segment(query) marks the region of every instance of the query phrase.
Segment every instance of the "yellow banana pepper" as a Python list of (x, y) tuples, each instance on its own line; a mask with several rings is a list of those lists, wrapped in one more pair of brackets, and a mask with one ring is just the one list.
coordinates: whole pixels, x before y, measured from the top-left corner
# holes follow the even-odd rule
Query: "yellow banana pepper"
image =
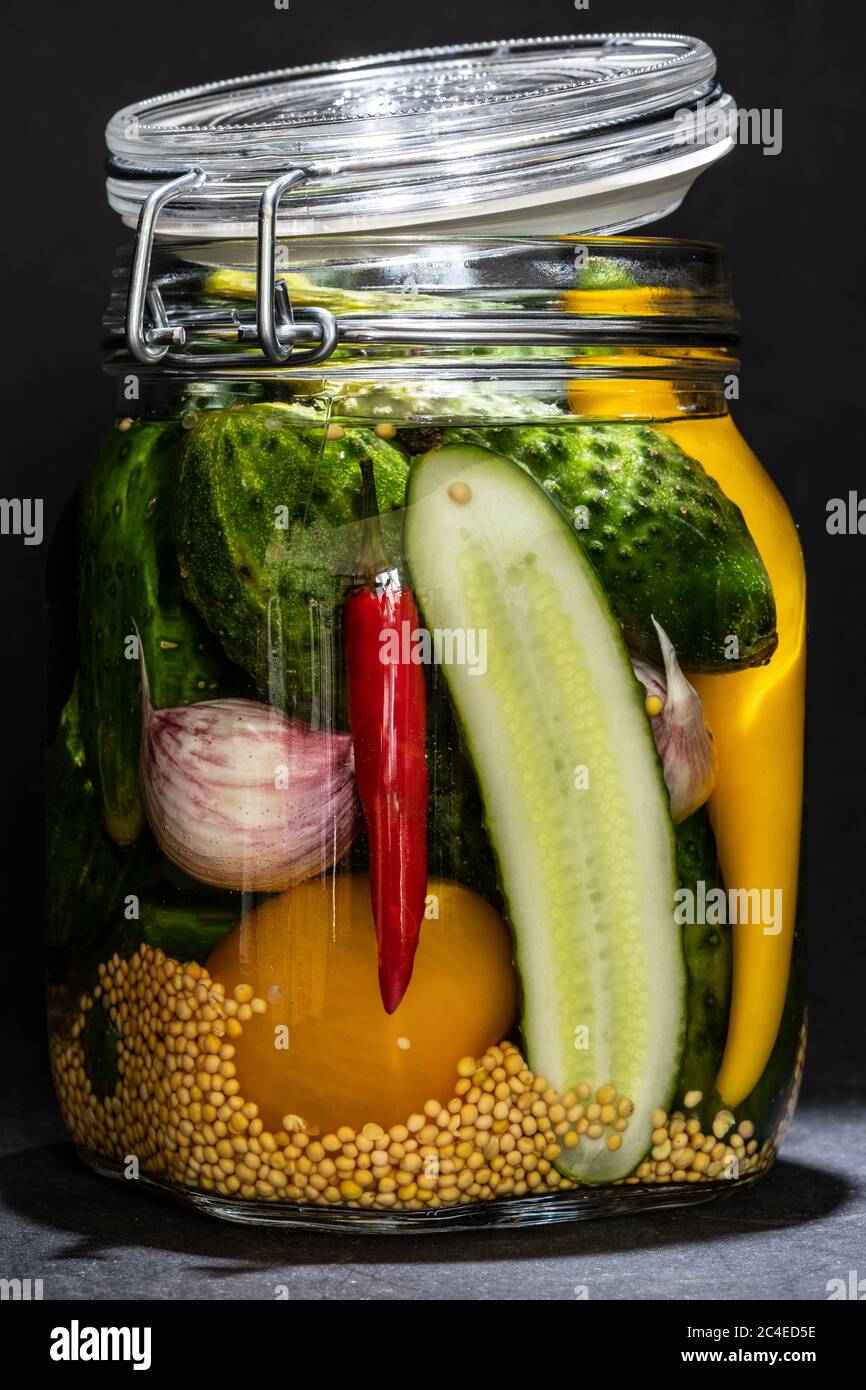
[(666, 423), (661, 427), (705, 467), (742, 511), (771, 578), (777, 604), (778, 648), (768, 666), (724, 675), (690, 677), (700, 693), (707, 721), (715, 736), (719, 757), (718, 781), (709, 805), (724, 879), (728, 887), (781, 889), (782, 923), (777, 934), (767, 934), (761, 924), (733, 925), (734, 963), (731, 1012), (726, 1046), (716, 1085), (729, 1107), (745, 1099), (759, 1080), (772, 1051), (782, 1017), (790, 965), (797, 897), (802, 795), (805, 664), (805, 579), (798, 535), (784, 501), (728, 416)]

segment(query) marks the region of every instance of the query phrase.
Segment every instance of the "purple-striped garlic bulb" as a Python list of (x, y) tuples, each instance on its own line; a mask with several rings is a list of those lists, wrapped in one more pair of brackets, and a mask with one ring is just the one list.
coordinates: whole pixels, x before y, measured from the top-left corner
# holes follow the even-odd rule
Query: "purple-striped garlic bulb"
[(147, 675), (143, 670), (143, 724), (140, 751), (140, 778), (145, 809), (152, 832), (166, 856), (194, 879), (223, 888), (250, 891), (278, 891), (330, 869), (347, 852), (362, 824), (354, 780), (350, 734), (310, 730), (270, 705), (244, 699), (222, 699), (155, 711), (150, 703)]

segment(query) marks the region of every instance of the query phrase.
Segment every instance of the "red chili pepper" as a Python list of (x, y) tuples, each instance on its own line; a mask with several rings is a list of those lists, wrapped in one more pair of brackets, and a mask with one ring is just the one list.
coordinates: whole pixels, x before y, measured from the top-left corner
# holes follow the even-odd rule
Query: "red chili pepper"
[[(384, 561), (380, 529), (377, 512), (368, 522), (369, 577), (364, 585), (346, 599), (345, 624), (349, 721), (353, 739), (355, 777), (368, 832), (372, 907), (377, 936), (380, 991), (388, 1015), (396, 1011), (410, 982), (427, 895), (427, 837), (426, 694), (422, 667), (410, 661), (411, 637), (419, 625), (419, 616), (412, 592), (395, 569)], [(370, 464), (362, 465), (368, 494), (375, 498)]]

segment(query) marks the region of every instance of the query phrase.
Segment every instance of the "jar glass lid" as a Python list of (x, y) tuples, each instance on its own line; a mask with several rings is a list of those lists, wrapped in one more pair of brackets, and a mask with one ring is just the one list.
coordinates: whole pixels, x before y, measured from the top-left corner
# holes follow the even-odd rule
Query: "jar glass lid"
[(717, 86), (715, 57), (705, 42), (685, 36), (647, 34), (523, 39), (410, 51), (301, 67), (209, 84), (134, 103), (115, 114), (107, 126), (109, 204), (133, 226), (149, 193), (187, 170), (201, 172), (196, 186), (182, 189), (161, 207), (157, 236), (253, 236), (264, 189), (292, 170), (304, 171), (280, 199), (275, 228), (283, 236), (399, 230), (455, 231), (500, 234), (611, 232), (656, 220), (677, 206), (699, 173), (733, 146), (735, 103)]

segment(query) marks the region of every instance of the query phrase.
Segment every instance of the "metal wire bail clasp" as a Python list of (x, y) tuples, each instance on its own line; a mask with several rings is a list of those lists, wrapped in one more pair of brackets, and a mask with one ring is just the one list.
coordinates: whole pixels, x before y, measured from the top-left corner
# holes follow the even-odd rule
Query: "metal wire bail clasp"
[[(258, 221), (256, 304), (256, 324), (258, 339), (264, 353), (274, 363), (283, 363), (292, 355), (297, 337), (293, 334), (294, 320), (290, 299), (284, 280), (276, 281), (275, 251), (277, 211), (283, 193), (304, 181), (308, 176), (308, 170), (297, 168), (280, 176), (265, 189), (259, 204)], [(296, 355), (306, 363), (314, 363), (330, 356), (337, 344), (338, 326), (334, 316), (327, 310), (314, 306), (297, 311), (297, 318), (315, 322), (319, 326), (320, 338), (318, 346)], [(289, 341), (281, 343), (281, 336)]]
[[(185, 341), (185, 330), (179, 326), (173, 327), (169, 324), (159, 291), (149, 289), (150, 266), (156, 221), (164, 205), (181, 192), (199, 187), (205, 180), (205, 172), (195, 166), (154, 190), (145, 200), (141, 208), (127, 300), (126, 325), (127, 343), (130, 353), (143, 364), (152, 364), (161, 360), (171, 345), (182, 346)], [(145, 328), (145, 307), (153, 320), (150, 328)]]

